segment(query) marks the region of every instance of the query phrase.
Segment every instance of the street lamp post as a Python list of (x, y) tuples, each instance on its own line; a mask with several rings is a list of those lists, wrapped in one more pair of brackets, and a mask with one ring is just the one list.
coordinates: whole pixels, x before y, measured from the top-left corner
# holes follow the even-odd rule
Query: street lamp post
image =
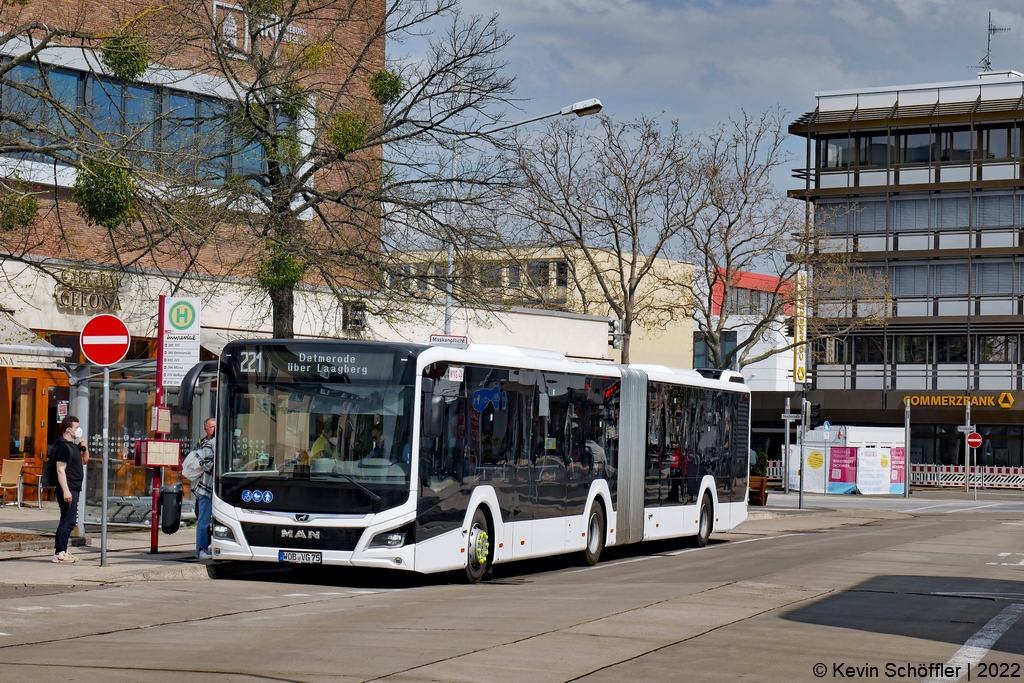
[[(596, 97), (574, 103), (556, 111), (472, 134), (473, 137), (485, 136), (527, 124), (553, 117), (574, 114), (578, 117), (593, 115), (599, 113), (603, 107), (602, 103)], [(450, 240), (447, 246), (447, 266), (445, 292), (444, 327), (444, 334), (451, 335), (451, 326), (453, 302), (454, 254), (454, 245)]]

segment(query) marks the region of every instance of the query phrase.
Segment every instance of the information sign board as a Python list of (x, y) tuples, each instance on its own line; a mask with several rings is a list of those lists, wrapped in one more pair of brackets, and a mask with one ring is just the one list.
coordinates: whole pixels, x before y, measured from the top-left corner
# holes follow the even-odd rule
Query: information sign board
[(160, 349), (161, 385), (165, 387), (171, 386), (178, 387), (185, 375), (200, 359), (200, 325), (201, 302), (200, 298), (184, 297), (162, 297), (163, 301), (161, 315), (160, 336)]

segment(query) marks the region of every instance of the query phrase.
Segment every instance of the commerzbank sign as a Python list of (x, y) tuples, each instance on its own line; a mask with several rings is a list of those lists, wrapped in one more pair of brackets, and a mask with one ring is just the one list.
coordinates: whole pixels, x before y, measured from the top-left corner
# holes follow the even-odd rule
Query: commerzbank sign
[(908, 395), (902, 400), (910, 399), (910, 404), (913, 408), (917, 406), (926, 407), (964, 407), (968, 405), (982, 407), (1009, 409), (1013, 407), (1015, 401), (1013, 395), (1009, 392), (1004, 392), (997, 394), (973, 394), (969, 396), (963, 394), (945, 395), (941, 394), (919, 395)]

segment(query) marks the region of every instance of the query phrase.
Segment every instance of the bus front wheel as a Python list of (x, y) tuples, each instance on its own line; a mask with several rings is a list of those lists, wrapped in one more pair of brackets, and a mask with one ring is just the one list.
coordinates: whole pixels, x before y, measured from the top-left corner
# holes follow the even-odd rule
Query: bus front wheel
[(710, 499), (706, 493), (702, 499), (700, 509), (697, 542), (698, 547), (705, 547), (709, 540), (712, 530), (712, 509)]
[(592, 566), (597, 564), (605, 544), (605, 522), (603, 509), (600, 504), (594, 501), (589, 517), (587, 528), (587, 541), (584, 553), (587, 563)]
[(477, 583), (482, 579), (489, 567), (493, 556), (491, 533), (487, 517), (479, 507), (474, 513), (468, 538), (466, 574), (469, 583)]

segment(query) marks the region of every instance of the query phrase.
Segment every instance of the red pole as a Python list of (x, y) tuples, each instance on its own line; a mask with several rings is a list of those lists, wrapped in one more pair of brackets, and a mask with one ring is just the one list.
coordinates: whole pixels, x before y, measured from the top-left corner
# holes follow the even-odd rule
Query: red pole
[[(163, 345), (165, 310), (165, 295), (159, 295), (158, 335), (158, 349), (156, 375), (156, 407), (164, 407), (164, 392), (162, 371), (163, 367)], [(160, 468), (154, 468), (152, 509), (151, 520), (151, 554), (158, 553), (159, 527), (159, 495), (161, 484), (161, 472)]]

